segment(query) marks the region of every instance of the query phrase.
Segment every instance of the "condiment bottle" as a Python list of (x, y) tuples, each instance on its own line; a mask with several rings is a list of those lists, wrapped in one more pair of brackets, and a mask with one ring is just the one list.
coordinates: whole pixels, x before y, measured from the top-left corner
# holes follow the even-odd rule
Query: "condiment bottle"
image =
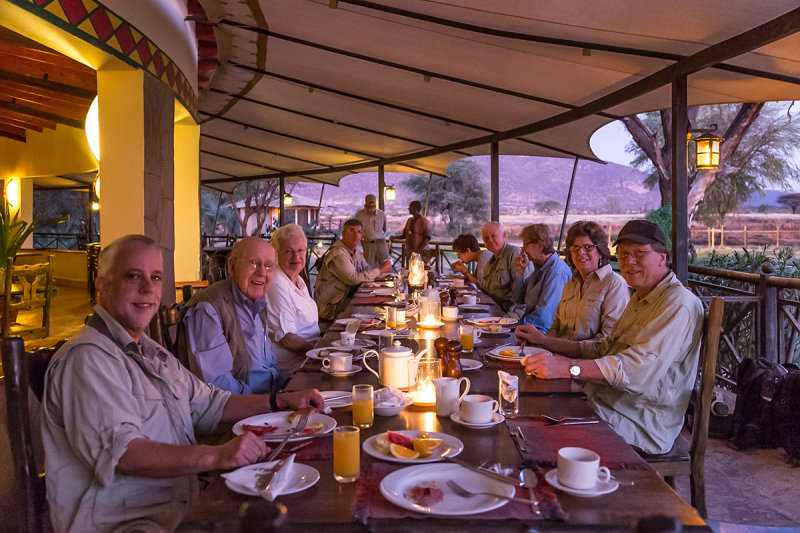
[(447, 368), (448, 360), (448, 354), (447, 347), (448, 339), (443, 336), (438, 338), (434, 342), (434, 348), (438, 357), (441, 361), (441, 367), (443, 371)]
[(449, 291), (449, 306), (457, 306), (457, 298), (458, 290), (454, 288), (450, 288)]
[(462, 375), (462, 367), (460, 361), (460, 356), (463, 346), (458, 340), (452, 340), (447, 342), (447, 348), (448, 358), (447, 365), (442, 374), (446, 377), (460, 378)]
[(448, 305), (449, 297), (449, 293), (445, 290), (444, 290), (439, 293), (439, 297), (441, 304), (442, 308)]

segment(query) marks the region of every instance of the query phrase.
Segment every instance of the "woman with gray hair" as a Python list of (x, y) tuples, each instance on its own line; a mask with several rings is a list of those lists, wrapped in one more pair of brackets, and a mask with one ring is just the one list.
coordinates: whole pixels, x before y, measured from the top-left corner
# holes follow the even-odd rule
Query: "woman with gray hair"
[(597, 340), (607, 336), (629, 302), (629, 291), (625, 280), (611, 269), (607, 235), (597, 223), (589, 221), (579, 221), (572, 225), (568, 231), (566, 240), (567, 264), (575, 270), (572, 277), (565, 287), (557, 308), (553, 325), (545, 335), (535, 328), (523, 325), (515, 331), (518, 338), (560, 353), (559, 342), (570, 341)]
[(273, 349), (277, 357), (279, 369), (282, 375), (290, 375), (297, 371), (305, 357), (305, 353), (313, 348), (320, 335), (317, 306), (300, 274), (305, 269), (307, 246), (307, 239), (301, 227), (296, 224), (288, 224), (277, 229), (272, 235), (271, 244), (275, 248), (279, 267), (267, 289), (267, 319), (270, 336), (273, 341)]

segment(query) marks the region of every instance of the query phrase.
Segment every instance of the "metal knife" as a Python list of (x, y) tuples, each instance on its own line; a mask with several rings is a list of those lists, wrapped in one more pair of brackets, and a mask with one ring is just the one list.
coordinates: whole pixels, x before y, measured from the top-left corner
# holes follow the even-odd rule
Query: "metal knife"
[(503, 475), (471, 464), (462, 460), (449, 457), (443, 457), (444, 460), (457, 464), (465, 468), (492, 478), (505, 483), (515, 486), (520, 486), (521, 484), (520, 480)]
[(267, 491), (274, 480), (280, 469), (285, 465), (286, 459), (281, 459), (273, 468), (271, 472), (267, 473), (263, 479), (259, 479), (257, 483), (257, 488), (260, 492)]

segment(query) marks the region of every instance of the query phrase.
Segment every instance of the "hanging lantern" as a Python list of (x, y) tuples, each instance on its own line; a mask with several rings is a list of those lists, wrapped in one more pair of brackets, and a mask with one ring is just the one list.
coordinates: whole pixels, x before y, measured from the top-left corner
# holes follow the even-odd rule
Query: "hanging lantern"
[(396, 197), (396, 190), (393, 185), (390, 185), (384, 188), (384, 197), (386, 201), (394, 201)]
[(724, 139), (713, 135), (709, 133), (706, 133), (694, 139), (696, 146), (696, 167), (698, 170), (719, 169), (719, 148)]
[(98, 98), (99, 97), (95, 96), (86, 115), (85, 124), (85, 134), (91, 151), (95, 158), (95, 159), (99, 160), (99, 121)]
[(20, 191), (20, 183), (18, 178), (12, 177), (6, 181), (5, 188), (5, 199), (6, 203), (11, 210), (17, 210), (20, 205), (21, 196)]
[(291, 194), (287, 193), (285, 193), (283, 198), (283, 202), (284, 206), (291, 206), (293, 202), (293, 198)]

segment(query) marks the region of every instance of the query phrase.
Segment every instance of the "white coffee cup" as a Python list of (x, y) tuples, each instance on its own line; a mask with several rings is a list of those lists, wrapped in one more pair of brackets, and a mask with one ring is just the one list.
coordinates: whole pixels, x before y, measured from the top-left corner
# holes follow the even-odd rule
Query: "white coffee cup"
[(486, 395), (467, 395), (462, 398), (459, 409), (460, 418), (467, 423), (480, 424), (492, 422), (493, 414), (498, 411), (499, 406), (497, 401)]
[[(457, 378), (447, 377), (437, 378), (432, 380), (435, 388), (436, 406), (436, 412), (437, 416), (449, 416), (459, 408), (459, 403), (469, 391), (470, 387), (470, 380), (465, 377)], [(462, 383), (467, 383), (463, 393), (459, 394)]]
[(453, 283), (453, 287), (459, 288), (464, 286), (464, 279), (460, 278), (454, 278)]
[(351, 370), (352, 366), (352, 354), (343, 352), (335, 352), (322, 359), (322, 367), (334, 372), (346, 372)]
[(404, 308), (396, 308), (396, 323), (398, 327), (405, 324), (406, 320), (406, 309)]
[(442, 309), (442, 318), (449, 320), (453, 320), (457, 319), (458, 315), (458, 308), (454, 306), (443, 306)]
[(572, 488), (584, 490), (593, 489), (599, 481), (606, 482), (610, 479), (611, 475), (608, 468), (599, 466), (600, 458), (598, 454), (590, 450), (577, 447), (565, 447), (558, 450), (557, 467), (557, 475), (559, 483)]
[(341, 341), (341, 346), (354, 346), (356, 334), (344, 331), (340, 333)]
[(464, 304), (469, 305), (475, 305), (477, 302), (477, 296), (473, 294), (464, 294), (463, 296), (463, 300)]

